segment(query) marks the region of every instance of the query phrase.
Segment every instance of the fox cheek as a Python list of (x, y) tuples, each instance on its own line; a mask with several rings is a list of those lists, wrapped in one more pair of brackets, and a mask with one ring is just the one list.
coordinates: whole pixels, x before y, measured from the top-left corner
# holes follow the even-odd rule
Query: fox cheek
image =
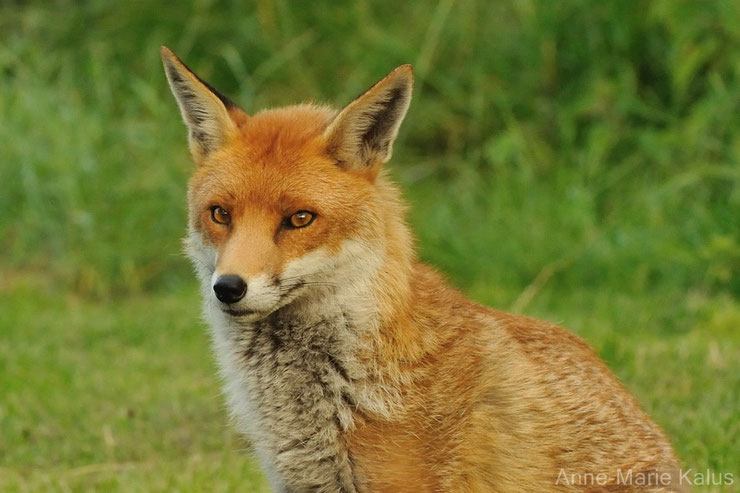
[(223, 231), (219, 231), (207, 222), (201, 222), (201, 227), (197, 230), (205, 243), (213, 247), (217, 252), (225, 240)]

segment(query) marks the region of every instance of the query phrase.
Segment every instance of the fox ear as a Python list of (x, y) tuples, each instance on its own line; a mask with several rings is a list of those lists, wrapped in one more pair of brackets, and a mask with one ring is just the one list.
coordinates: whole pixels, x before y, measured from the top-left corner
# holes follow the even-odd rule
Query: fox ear
[(360, 171), (388, 161), (392, 154), (392, 146), (409, 106), (413, 84), (413, 73), (411, 65), (401, 65), (344, 108), (329, 125), (324, 134), (327, 140), (328, 153), (338, 161), (339, 166), (347, 170)]
[(236, 132), (237, 124), (233, 117), (237, 115), (245, 115), (235, 104), (197, 76), (170, 50), (163, 46), (161, 50), (161, 56), (168, 81), (189, 131), (189, 144), (192, 155), (196, 162), (200, 162), (211, 152), (222, 146), (230, 136)]

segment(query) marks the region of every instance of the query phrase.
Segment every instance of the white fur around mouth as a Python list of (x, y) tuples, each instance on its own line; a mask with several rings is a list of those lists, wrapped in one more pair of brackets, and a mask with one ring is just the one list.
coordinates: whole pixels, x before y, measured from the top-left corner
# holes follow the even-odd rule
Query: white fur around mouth
[(281, 299), (277, 303), (267, 310), (257, 310), (245, 308), (241, 309), (235, 308), (231, 308), (228, 306), (221, 306), (221, 311), (226, 314), (235, 319), (239, 319), (248, 318), (254, 321), (266, 318), (266, 317), (296, 300), (300, 294), (304, 286), (302, 282), (301, 284), (296, 286), (281, 297)]

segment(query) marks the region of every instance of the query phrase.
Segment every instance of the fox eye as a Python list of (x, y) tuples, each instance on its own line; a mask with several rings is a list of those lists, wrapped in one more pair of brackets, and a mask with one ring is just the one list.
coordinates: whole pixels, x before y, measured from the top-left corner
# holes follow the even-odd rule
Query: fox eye
[(229, 212), (225, 209), (219, 206), (212, 206), (211, 209), (211, 217), (212, 221), (218, 224), (225, 225), (229, 225), (231, 221), (231, 217)]
[(285, 225), (290, 228), (296, 229), (305, 227), (311, 224), (316, 217), (314, 213), (302, 210), (297, 212), (292, 215), (285, 221)]

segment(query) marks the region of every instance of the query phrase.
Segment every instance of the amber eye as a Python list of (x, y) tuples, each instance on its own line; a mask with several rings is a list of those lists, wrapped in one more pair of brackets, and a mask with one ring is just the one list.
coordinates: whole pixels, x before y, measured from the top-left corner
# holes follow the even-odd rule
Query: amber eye
[(315, 218), (315, 214), (311, 213), (312, 212), (302, 210), (295, 213), (288, 218), (287, 222), (287, 226), (294, 228), (302, 228), (307, 226), (312, 223)]
[(211, 219), (216, 223), (223, 225), (229, 225), (231, 221), (231, 217), (228, 211), (223, 208), (219, 206), (215, 206), (211, 208)]

